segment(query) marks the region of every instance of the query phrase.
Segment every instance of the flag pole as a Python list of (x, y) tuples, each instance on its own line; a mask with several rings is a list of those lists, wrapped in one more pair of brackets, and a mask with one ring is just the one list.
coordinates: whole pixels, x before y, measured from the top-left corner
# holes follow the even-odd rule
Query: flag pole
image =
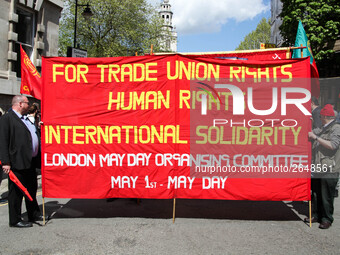
[(289, 59), (290, 59), (290, 49), (287, 49), (286, 54), (286, 58)]
[(42, 204), (43, 208), (43, 225), (44, 227), (46, 223), (45, 220), (45, 201), (44, 197), (42, 197), (42, 201), (43, 205)]
[(311, 229), (312, 225), (312, 209), (311, 200), (309, 200), (309, 221), (310, 225), (309, 223)]
[[(312, 211), (311, 200), (309, 200), (309, 225), (311, 229), (312, 226)], [(303, 58), (303, 44), (299, 45), (301, 46), (301, 58)]]
[(176, 202), (176, 198), (174, 198), (173, 201), (173, 223), (175, 223), (175, 214)]

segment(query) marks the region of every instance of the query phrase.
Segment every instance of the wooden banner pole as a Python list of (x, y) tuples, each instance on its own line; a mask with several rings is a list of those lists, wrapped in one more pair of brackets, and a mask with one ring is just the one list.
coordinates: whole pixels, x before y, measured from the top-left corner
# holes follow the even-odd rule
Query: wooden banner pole
[(309, 200), (309, 219), (310, 223), (309, 221), (310, 225), (310, 229), (312, 226), (312, 209), (311, 200)]
[[(312, 211), (311, 207), (312, 208), (311, 204), (311, 200), (309, 200), (309, 224), (311, 229), (312, 225)], [(303, 47), (302, 43), (301, 45), (301, 58), (303, 58), (303, 48), (306, 48), (304, 47)]]
[(226, 51), (206, 52), (154, 52), (153, 55), (171, 55), (175, 54), (188, 55), (205, 55), (224, 54), (228, 54), (247, 53), (253, 53), (262, 52), (279, 50), (279, 51), (299, 49), (303, 48), (303, 49), (307, 47), (303, 46), (301, 47), (286, 47), (276, 48), (264, 49), (246, 50), (230, 51)]
[(286, 59), (290, 59), (291, 58), (290, 53), (290, 49), (288, 48), (286, 52)]
[(174, 198), (173, 201), (173, 223), (175, 223), (175, 212), (176, 202), (176, 198)]
[(42, 197), (43, 207), (43, 225), (44, 227), (46, 223), (45, 220), (45, 201), (44, 197)]

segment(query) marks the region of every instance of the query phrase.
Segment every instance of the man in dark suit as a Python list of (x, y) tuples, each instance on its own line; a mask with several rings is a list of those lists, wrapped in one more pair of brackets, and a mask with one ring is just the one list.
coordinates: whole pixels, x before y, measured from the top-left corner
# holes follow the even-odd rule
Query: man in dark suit
[(320, 111), (321, 111), (321, 107), (319, 105), (318, 99), (316, 97), (312, 96), (311, 100), (312, 116), (312, 129), (319, 128), (323, 127), (322, 126)]
[(11, 169), (19, 180), (27, 189), (34, 201), (31, 201), (25, 197), (25, 201), (29, 222), (23, 221), (21, 217), (21, 209), (23, 194), (21, 190), (9, 179), (8, 183), (9, 189), (8, 199), (9, 207), (9, 223), (10, 227), (32, 227), (32, 222), (42, 220), (42, 218), (36, 198), (37, 186), (37, 177), (36, 168), (40, 161), (40, 137), (35, 126), (30, 122), (26, 115), (29, 108), (29, 102), (26, 96), (19, 95), (12, 98), (12, 109), (0, 119), (0, 158), (3, 170), (7, 175)]

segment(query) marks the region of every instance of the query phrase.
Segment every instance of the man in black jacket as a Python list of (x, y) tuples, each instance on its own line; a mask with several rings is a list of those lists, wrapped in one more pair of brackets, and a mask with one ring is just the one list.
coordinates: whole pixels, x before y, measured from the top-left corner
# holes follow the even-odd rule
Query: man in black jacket
[(311, 100), (312, 116), (312, 129), (319, 128), (323, 127), (322, 126), (320, 111), (321, 111), (321, 107), (319, 105), (318, 99), (316, 97), (312, 96)]
[(7, 175), (11, 169), (19, 180), (27, 189), (34, 201), (31, 201), (25, 197), (25, 201), (29, 222), (23, 221), (21, 217), (21, 209), (23, 194), (21, 190), (9, 179), (8, 183), (9, 187), (8, 201), (9, 205), (9, 223), (10, 227), (32, 227), (32, 222), (43, 219), (42, 218), (36, 198), (37, 186), (37, 177), (36, 168), (40, 161), (40, 137), (36, 128), (29, 120), (26, 115), (29, 107), (29, 102), (26, 96), (19, 95), (12, 98), (12, 109), (0, 119), (0, 158), (3, 170)]

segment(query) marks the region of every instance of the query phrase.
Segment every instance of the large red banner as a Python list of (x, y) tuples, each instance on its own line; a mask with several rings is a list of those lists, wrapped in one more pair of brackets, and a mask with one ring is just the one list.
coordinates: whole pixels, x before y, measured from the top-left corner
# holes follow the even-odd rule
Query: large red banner
[[(42, 115), (44, 124), (42, 128), (43, 197), (76, 198), (101, 198), (118, 197), (151, 198), (190, 198), (248, 200), (310, 200), (309, 164), (310, 152), (307, 137), (310, 119), (310, 83), (306, 78), (310, 77), (309, 59), (260, 61), (252, 60), (233, 60), (213, 57), (172, 55), (168, 56), (153, 56), (102, 58), (43, 58), (43, 87)], [(258, 167), (258, 171), (250, 171), (250, 167)]]

